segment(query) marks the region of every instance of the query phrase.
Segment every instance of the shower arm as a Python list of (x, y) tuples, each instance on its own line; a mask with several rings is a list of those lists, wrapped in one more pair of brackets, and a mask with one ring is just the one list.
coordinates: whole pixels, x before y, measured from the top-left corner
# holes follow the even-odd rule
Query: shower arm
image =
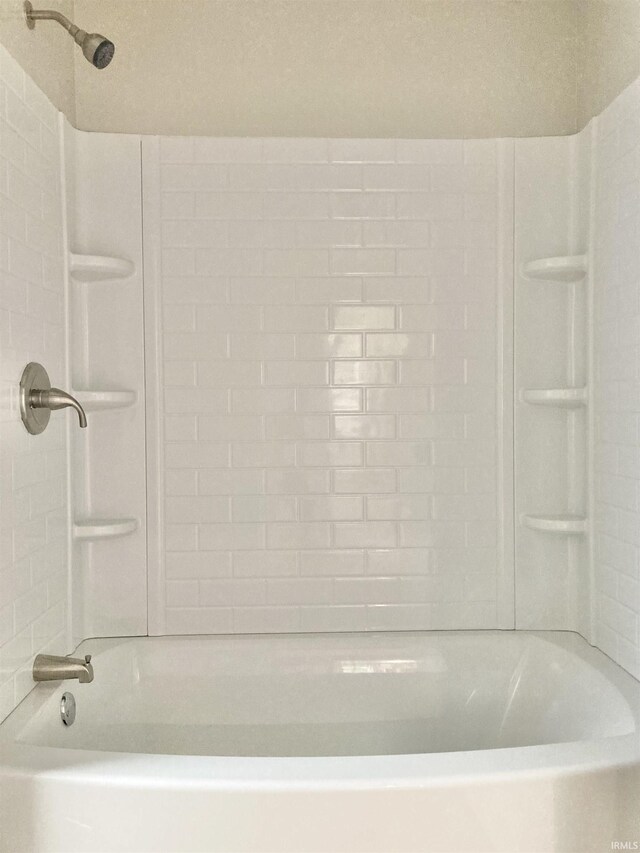
[(31, 2), (28, 0), (24, 4), (24, 9), (28, 27), (33, 30), (36, 20), (53, 20), (60, 24), (73, 38), (80, 45), (87, 34), (85, 31), (80, 29), (61, 13), (55, 10), (34, 10)]

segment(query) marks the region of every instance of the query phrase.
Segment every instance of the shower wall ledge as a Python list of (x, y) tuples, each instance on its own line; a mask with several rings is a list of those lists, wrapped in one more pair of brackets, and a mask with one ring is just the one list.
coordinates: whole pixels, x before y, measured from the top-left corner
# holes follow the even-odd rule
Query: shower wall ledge
[(96, 540), (116, 538), (129, 535), (135, 532), (139, 526), (137, 519), (87, 519), (76, 521), (73, 526), (73, 535), (76, 540)]
[(534, 405), (564, 408), (579, 408), (585, 406), (588, 400), (588, 392), (586, 387), (578, 388), (524, 389), (521, 393), (521, 397), (524, 402)]
[(71, 277), (77, 282), (88, 283), (120, 279), (128, 278), (135, 272), (135, 264), (128, 259), (115, 257), (75, 253), (71, 252), (69, 256), (69, 268)]
[(529, 279), (562, 282), (570, 283), (580, 281), (585, 277), (588, 267), (587, 255), (559, 256), (536, 259), (523, 264), (522, 271), (523, 276)]
[(525, 527), (534, 530), (553, 534), (574, 535), (581, 535), (586, 533), (588, 528), (587, 520), (584, 516), (568, 515), (524, 515), (522, 521)]
[(76, 391), (74, 394), (87, 412), (98, 412), (115, 409), (127, 408), (134, 405), (137, 400), (137, 393), (132, 390), (114, 390), (92, 391), (85, 390), (83, 391)]

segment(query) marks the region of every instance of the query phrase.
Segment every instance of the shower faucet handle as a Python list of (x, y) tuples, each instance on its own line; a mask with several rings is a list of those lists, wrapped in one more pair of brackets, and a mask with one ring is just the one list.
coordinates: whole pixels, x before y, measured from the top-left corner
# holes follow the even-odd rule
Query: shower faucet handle
[(20, 386), (20, 407), (22, 420), (28, 432), (34, 435), (42, 433), (47, 426), (50, 418), (51, 411), (69, 407), (74, 408), (78, 415), (80, 428), (86, 428), (87, 424), (86, 414), (81, 404), (71, 395), (57, 388), (52, 388), (47, 372), (43, 366), (32, 361), (26, 367), (22, 375)]
[(29, 398), (30, 404), (34, 409), (48, 409), (52, 411), (68, 407), (72, 407), (77, 411), (79, 420), (79, 425), (82, 429), (87, 427), (87, 422), (86, 415), (82, 406), (73, 396), (57, 388), (51, 388), (47, 390), (32, 390)]

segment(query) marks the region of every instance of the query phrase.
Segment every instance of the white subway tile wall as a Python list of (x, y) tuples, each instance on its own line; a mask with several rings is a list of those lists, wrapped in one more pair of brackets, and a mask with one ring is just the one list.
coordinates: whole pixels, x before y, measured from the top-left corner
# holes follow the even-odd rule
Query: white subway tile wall
[(620, 95), (598, 118), (595, 154), (595, 232), (594, 258), (596, 337), (596, 459), (595, 608), (597, 645), (634, 675), (640, 677), (640, 249), (638, 241), (640, 230), (640, 83), (639, 79)]
[(499, 425), (499, 248), (502, 241), (500, 211), (500, 150), (512, 143), (495, 141), (440, 141), (160, 138), (158, 173), (161, 200), (163, 499), (165, 561), (164, 604), (153, 625), (169, 633), (467, 628), (505, 627), (499, 615), (500, 584)]
[(65, 342), (62, 209), (61, 205), (58, 112), (4, 48), (0, 47), (0, 582), (0, 720), (32, 689), (31, 666), (33, 656), (40, 651), (67, 653), (67, 533), (68, 529), (67, 462), (64, 416), (54, 417), (44, 435), (30, 437), (21, 423), (18, 406), (18, 384), (24, 366), (31, 360), (43, 362), (55, 383), (65, 382)]

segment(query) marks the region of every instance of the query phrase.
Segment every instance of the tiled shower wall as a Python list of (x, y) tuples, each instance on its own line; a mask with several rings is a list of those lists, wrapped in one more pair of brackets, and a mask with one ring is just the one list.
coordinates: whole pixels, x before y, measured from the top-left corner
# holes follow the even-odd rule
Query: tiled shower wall
[(596, 479), (595, 643), (636, 676), (640, 676), (640, 274), (640, 79), (614, 101), (599, 118), (596, 125), (594, 250), (596, 390)]
[(53, 417), (47, 432), (37, 437), (29, 436), (21, 423), (18, 408), (18, 383), (24, 366), (31, 360), (43, 362), (55, 383), (65, 383), (64, 282), (62, 252), (63, 241), (58, 124), (58, 112), (9, 55), (0, 47), (0, 536), (0, 720), (33, 688), (30, 666), (34, 654), (46, 650), (57, 653), (68, 652), (66, 630), (67, 588), (67, 458), (64, 417)]
[(511, 272), (513, 148), (509, 141), (306, 140), (163, 138), (143, 141), (146, 241), (150, 245), (160, 230), (156, 256), (162, 294), (157, 327), (147, 338), (159, 340), (160, 517), (164, 522), (150, 622), (152, 633), (172, 633), (509, 627), (513, 620), (510, 559), (503, 556), (510, 521), (504, 517), (503, 392), (510, 396), (509, 377), (502, 374), (504, 319), (511, 324), (502, 271)]

